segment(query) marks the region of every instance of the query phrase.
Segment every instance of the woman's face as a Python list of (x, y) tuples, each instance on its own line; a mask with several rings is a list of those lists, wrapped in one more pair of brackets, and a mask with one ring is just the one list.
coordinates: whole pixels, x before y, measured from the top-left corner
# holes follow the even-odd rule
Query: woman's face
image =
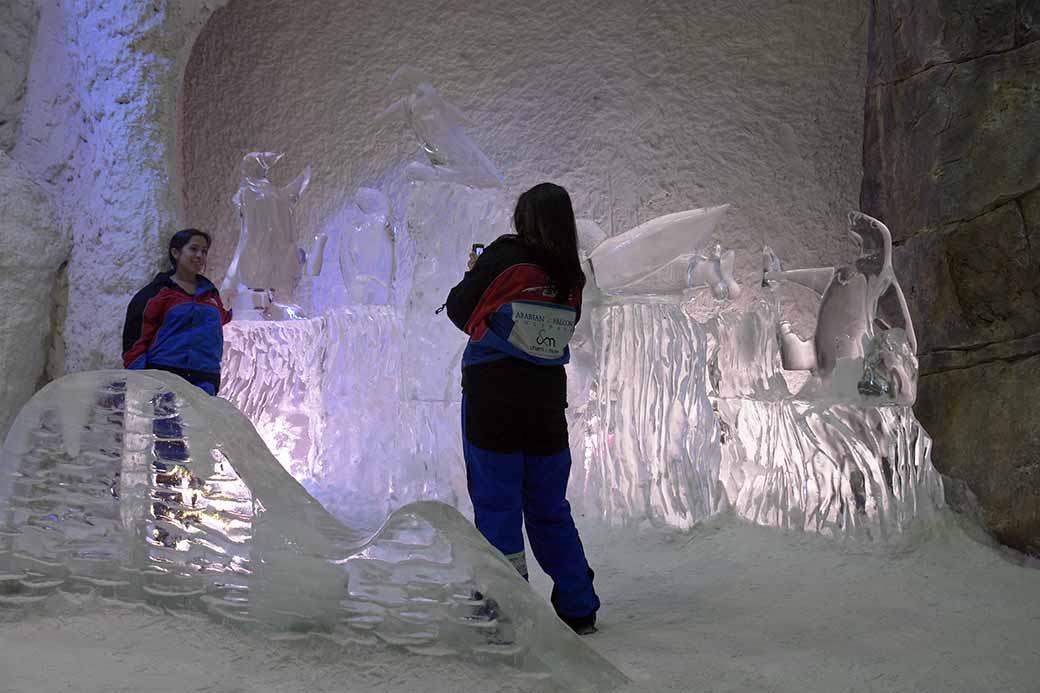
[(208, 250), (208, 244), (205, 238), (200, 236), (195, 236), (179, 251), (173, 248), (172, 253), (177, 263), (178, 269), (188, 270), (197, 274), (202, 272), (205, 267)]

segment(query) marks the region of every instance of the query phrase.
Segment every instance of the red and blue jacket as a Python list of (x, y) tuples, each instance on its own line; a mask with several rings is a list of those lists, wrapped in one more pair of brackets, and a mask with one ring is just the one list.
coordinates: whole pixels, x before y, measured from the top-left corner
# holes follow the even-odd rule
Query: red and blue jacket
[(214, 382), (218, 387), (223, 347), (223, 327), (231, 318), (231, 313), (225, 309), (215, 286), (202, 275), (198, 275), (196, 292), (191, 296), (172, 280), (172, 272), (158, 273), (150, 284), (136, 294), (129, 304), (123, 334), (123, 362), (127, 369), (152, 368), (176, 372), (192, 382), (201, 381)]
[(575, 291), (566, 302), (557, 302), (556, 292), (550, 277), (538, 263), (535, 252), (513, 235), (501, 237), (487, 247), (459, 284), (452, 289), (446, 301), (448, 315), (455, 325), (471, 337), (463, 354), (463, 389), (467, 394), (534, 404), (551, 408), (566, 406), (566, 378), (563, 366), (570, 360), (569, 343), (581, 313), (581, 290)]

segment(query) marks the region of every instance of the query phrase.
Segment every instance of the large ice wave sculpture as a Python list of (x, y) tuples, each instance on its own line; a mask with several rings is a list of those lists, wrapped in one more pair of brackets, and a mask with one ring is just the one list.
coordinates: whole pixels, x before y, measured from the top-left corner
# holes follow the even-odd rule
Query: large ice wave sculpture
[(784, 368), (790, 370), (812, 370), (819, 380), (810, 381), (811, 396), (829, 396), (845, 400), (859, 394), (877, 401), (911, 405), (916, 399), (917, 362), (916, 357), (917, 342), (907, 303), (892, 266), (892, 244), (890, 231), (881, 221), (859, 212), (849, 212), (848, 233), (855, 245), (856, 257), (852, 264), (843, 267), (783, 270), (778, 259), (767, 247), (764, 259), (763, 285), (768, 287), (784, 280), (803, 286), (819, 295), (817, 324), (812, 340), (802, 340), (784, 319), (778, 322), (778, 336)]
[[(270, 300), (260, 305), (268, 317), (279, 319), (301, 316), (303, 312), (292, 303), (292, 295), (303, 272), (307, 253), (299, 246), (293, 212), (309, 183), (311, 172), (309, 166), (287, 185), (280, 188), (268, 179), (268, 172), (284, 155), (272, 152), (250, 152), (244, 156), (240, 166), (242, 184), (232, 200), (240, 218), (239, 238), (221, 290), (229, 305), (242, 306), (237, 317), (244, 318), (243, 313), (253, 313), (258, 306), (242, 304), (242, 297), (249, 296), (249, 302), (256, 292), (270, 294)], [(317, 247), (324, 239), (316, 239)]]
[(397, 69), (390, 79), (390, 93), (397, 98), (375, 120), (380, 123), (403, 116), (420, 142), (428, 163), (414, 162), (405, 167), (405, 176), (412, 180), (452, 182), (478, 188), (493, 188), (502, 186), (503, 178), (489, 159), (466, 134), (464, 127), (472, 124), (458, 107), (446, 100), (432, 84), (430, 77), (414, 66), (404, 65)]
[(451, 507), (437, 503), (415, 503), (393, 514), (376, 534), (365, 536), (336, 521), (274, 460), (247, 420), (223, 399), (211, 398), (174, 375), (158, 372), (99, 371), (69, 375), (43, 388), (17, 416), (0, 457), (0, 600), (9, 606), (30, 606), (58, 593), (96, 593), (122, 601), (209, 612), (216, 618), (265, 632), (304, 631), (346, 643), (394, 647), (422, 655), (461, 656), (494, 667), (500, 676), (548, 678), (560, 689), (607, 690), (623, 684), (626, 678), (572, 634), (497, 552)]
[(339, 239), (338, 262), (342, 280), (352, 304), (373, 304), (384, 305), (390, 302), (394, 263), (394, 245), (395, 235), (392, 223), (392, 212), (389, 198), (379, 190), (364, 187), (358, 189), (356, 197), (357, 212), (353, 217), (349, 226), (341, 231)]
[[(735, 298), (741, 291), (733, 275), (734, 253), (711, 245), (716, 226), (730, 206), (721, 206), (683, 211), (658, 217), (583, 250), (590, 262), (596, 286), (605, 294), (621, 296), (664, 294), (680, 294), (689, 289), (702, 286), (709, 287), (717, 298)], [(595, 235), (585, 232), (579, 236), (583, 246), (594, 240)]]

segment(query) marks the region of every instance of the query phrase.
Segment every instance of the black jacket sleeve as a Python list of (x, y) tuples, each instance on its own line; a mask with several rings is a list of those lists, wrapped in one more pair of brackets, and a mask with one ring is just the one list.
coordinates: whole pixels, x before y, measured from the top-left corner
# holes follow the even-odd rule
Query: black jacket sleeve
[(490, 244), (478, 258), (472, 269), (466, 272), (462, 279), (450, 292), (445, 303), (449, 318), (461, 330), (465, 331), (465, 327), (486, 290), (502, 272), (517, 261), (515, 248), (511, 248), (510, 237), (505, 236)]
[(132, 298), (128, 306), (122, 336), (123, 355), (129, 351), (141, 336), (144, 310), (149, 300), (158, 293), (159, 288), (152, 283), (141, 290)]

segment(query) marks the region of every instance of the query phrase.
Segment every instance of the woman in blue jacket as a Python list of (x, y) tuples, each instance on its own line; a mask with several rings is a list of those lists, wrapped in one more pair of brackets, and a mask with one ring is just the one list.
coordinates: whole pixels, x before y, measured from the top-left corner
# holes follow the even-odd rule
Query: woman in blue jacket
[(450, 294), (446, 302), (449, 318), (471, 337), (463, 355), (463, 439), (469, 489), (478, 530), (527, 578), (522, 525), (526, 527), (536, 561), (555, 582), (551, 601), (559, 617), (580, 634), (594, 632), (599, 601), (593, 586), (593, 578), (565, 496), (571, 464), (566, 416), (566, 376), (564, 365), (569, 361), (569, 342), (580, 315), (584, 276), (578, 259), (576, 225), (570, 197), (564, 188), (545, 182), (520, 195), (514, 213), (515, 235), (502, 236), (487, 247)]
[(224, 309), (217, 288), (200, 272), (204, 269), (211, 240), (209, 234), (196, 229), (186, 229), (177, 232), (169, 241), (168, 252), (172, 270), (157, 274), (151, 283), (135, 295), (128, 306), (123, 335), (123, 363), (127, 369), (158, 369), (175, 373), (214, 396), (219, 389), (223, 341), (222, 327), (232, 318), (230, 312)]

